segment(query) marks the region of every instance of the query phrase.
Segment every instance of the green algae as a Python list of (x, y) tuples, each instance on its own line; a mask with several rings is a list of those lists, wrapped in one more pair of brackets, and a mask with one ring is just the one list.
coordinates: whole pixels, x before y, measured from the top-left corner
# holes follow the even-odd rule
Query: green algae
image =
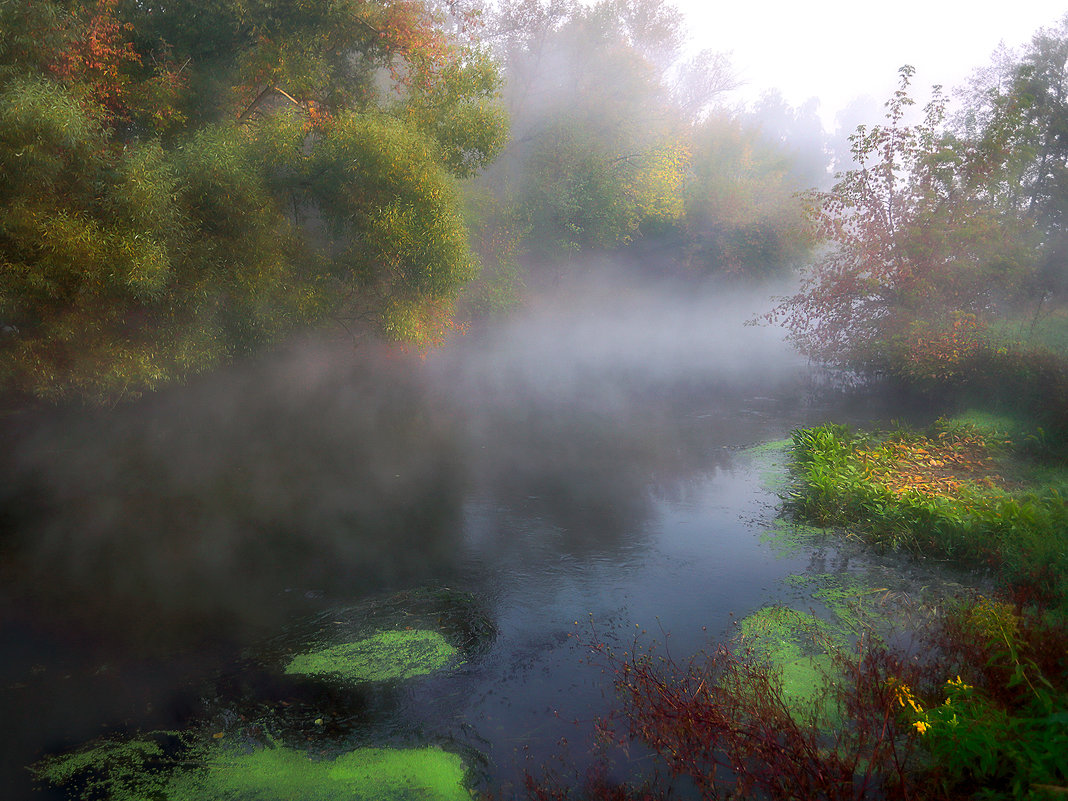
[(785, 584), (806, 590), (812, 599), (819, 601), (834, 615), (838, 627), (843, 633), (856, 635), (876, 627), (883, 615), (881, 610), (876, 609), (872, 601), (888, 592), (888, 587), (871, 587), (851, 577), (831, 574), (791, 575), (785, 579)]
[(439, 632), (427, 630), (405, 630), (401, 631), (384, 631), (359, 641), (334, 645), (294, 656), (285, 669), (286, 674), (338, 677), (350, 682), (377, 682), (403, 680), (432, 673), (448, 666), (456, 660), (459, 651), (447, 642)]
[(761, 541), (771, 546), (781, 556), (785, 557), (795, 555), (801, 551), (825, 540), (830, 532), (830, 529), (798, 522), (780, 517), (774, 520), (761, 534)]
[(770, 665), (779, 675), (783, 700), (797, 718), (810, 719), (833, 720), (837, 714), (830, 689), (838, 673), (831, 655), (837, 644), (832, 627), (812, 614), (777, 605), (762, 608), (739, 622), (741, 642), (755, 658)]
[(759, 656), (775, 662), (785, 662), (816, 651), (823, 651), (832, 638), (832, 634), (827, 623), (810, 614), (779, 605), (762, 608), (740, 621), (739, 628), (743, 644)]
[[(147, 736), (125, 740), (109, 738), (97, 741), (71, 753), (49, 756), (32, 765), (29, 769), (37, 781), (48, 783), (52, 785), (77, 787), (78, 797), (82, 799), (106, 799), (110, 801), (139, 801), (163, 797), (168, 781), (166, 769), (174, 762), (157, 739)], [(172, 733), (161, 733), (161, 737), (172, 737)]]
[(785, 438), (762, 443), (745, 448), (743, 452), (752, 455), (763, 455), (767, 454), (776, 455), (785, 454), (786, 450), (792, 443), (791, 438)]
[(472, 801), (472, 794), (466, 785), (466, 768), (460, 756), (432, 746), (412, 749), (361, 748), (329, 760), (314, 760), (302, 751), (281, 747), (260, 749), (245, 753), (221, 749), (208, 760), (204, 769), (175, 775), (166, 790), (166, 801), (291, 801), (416, 801)]
[(460, 756), (435, 747), (411, 748), (360, 748), (329, 760), (315, 760), (303, 751), (282, 747), (240, 751), (220, 745), (198, 746), (187, 750), (180, 760), (148, 736), (126, 740), (108, 739), (71, 754), (46, 758), (31, 768), (37, 779), (68, 790), (73, 797), (89, 801), (333, 801), (471, 801), (473, 795), (467, 788), (467, 769)]
[(770, 492), (781, 493), (787, 489), (789, 475), (788, 471), (789, 457), (788, 449), (792, 441), (788, 439), (784, 439), (759, 444), (746, 448), (742, 453), (746, 455), (752, 459), (754, 469), (759, 473), (761, 485)]

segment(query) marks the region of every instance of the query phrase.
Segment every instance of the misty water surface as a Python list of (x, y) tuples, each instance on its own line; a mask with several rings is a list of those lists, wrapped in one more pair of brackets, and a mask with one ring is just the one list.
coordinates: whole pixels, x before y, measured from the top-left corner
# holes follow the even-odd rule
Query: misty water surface
[(60, 415), (14, 431), (6, 458), (0, 704), (5, 722), (3, 784), (28, 793), (25, 763), (108, 732), (180, 727), (199, 713), (215, 681), (242, 653), (308, 615), (404, 589), (444, 585), (473, 593), (484, 602), (500, 631), (487, 654), (452, 675), (415, 683), (396, 699), (422, 741), (454, 742), (483, 756), (488, 786), (508, 785), (528, 762), (538, 763), (558, 751), (561, 736), (581, 744), (585, 723), (606, 710), (606, 676), (584, 661), (582, 642), (593, 620), (599, 635), (625, 644), (637, 625), (686, 653), (730, 632), (731, 621), (782, 595), (781, 578), (807, 568), (811, 553), (784, 557), (759, 537), (778, 504), (746, 449), (822, 420), (861, 421), (904, 414), (868, 392), (849, 392), (793, 354), (775, 330), (742, 324), (767, 305), (766, 297), (664, 281), (635, 284), (610, 271), (558, 284), (507, 321), (485, 327), (425, 356), (313, 341), (117, 411)]

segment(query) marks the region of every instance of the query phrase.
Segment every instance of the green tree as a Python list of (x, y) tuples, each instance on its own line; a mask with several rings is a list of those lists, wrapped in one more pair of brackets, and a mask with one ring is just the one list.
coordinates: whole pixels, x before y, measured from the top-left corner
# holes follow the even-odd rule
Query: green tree
[(583, 249), (620, 247), (638, 235), (643, 224), (682, 216), (682, 185), (687, 155), (677, 111), (672, 105), (667, 69), (675, 61), (681, 39), (681, 16), (675, 8), (658, 0), (606, 0), (587, 7), (573, 2), (524, 0), (503, 3), (488, 26), (507, 73), (504, 94), (513, 125), (513, 138), (502, 160), (486, 178), (503, 204), (514, 207), (531, 253), (550, 261)]
[(209, 367), (283, 337), (288, 331), (334, 319), (396, 340), (431, 342), (447, 327), (454, 299), (477, 269), (469, 245), (458, 182), (490, 162), (506, 140), (505, 116), (495, 100), (498, 78), (492, 61), (439, 14), (419, 1), (309, 0), (296, 6), (283, 0), (218, 0), (209, 7), (177, 0), (153, 4), (46, 0), (35, 4), (0, 3), (0, 377), (7, 391), (55, 399), (71, 397), (114, 400)]
[(694, 125), (689, 134), (691, 145), (689, 169), (685, 189), (685, 211), (682, 224), (688, 265), (697, 271), (758, 278), (799, 265), (809, 253), (815, 239), (806, 203), (799, 193), (808, 186), (800, 182), (807, 176), (798, 175), (797, 162), (780, 142), (768, 140), (761, 129), (748, 126), (740, 119), (723, 114), (712, 114)]

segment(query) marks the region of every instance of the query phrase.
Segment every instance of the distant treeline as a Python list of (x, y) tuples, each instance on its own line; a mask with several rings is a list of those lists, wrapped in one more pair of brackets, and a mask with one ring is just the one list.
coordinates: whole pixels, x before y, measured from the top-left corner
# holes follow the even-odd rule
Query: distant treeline
[(538, 269), (581, 269), (580, 254), (624, 249), (639, 241), (661, 243), (665, 262), (704, 274), (757, 278), (811, 265), (804, 291), (780, 308), (804, 348), (829, 359), (879, 366), (895, 353), (978, 327), (1004, 302), (1046, 296), (1063, 286), (1065, 169), (1064, 30), (1040, 32), (1031, 49), (981, 76), (961, 118), (945, 125), (938, 98), (921, 126), (904, 125), (907, 74), (887, 125), (858, 131), (853, 152), (863, 165), (827, 191), (830, 154), (812, 108), (791, 109), (773, 95), (742, 113), (721, 105), (734, 80), (725, 57), (708, 52), (684, 60), (684, 18), (665, 0), (515, 0), (486, 4), (439, 0), (44, 0), (0, 5), (0, 376), (3, 397), (113, 402), (217, 365), (313, 327), (430, 346), (465, 319), (499, 312), (521, 298), (524, 282)]

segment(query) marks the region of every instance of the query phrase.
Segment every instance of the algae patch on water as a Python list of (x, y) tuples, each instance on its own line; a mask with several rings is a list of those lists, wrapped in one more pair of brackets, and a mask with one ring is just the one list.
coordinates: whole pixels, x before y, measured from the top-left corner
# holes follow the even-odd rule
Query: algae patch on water
[(783, 439), (759, 444), (745, 449), (742, 453), (751, 459), (753, 468), (760, 477), (760, 482), (764, 489), (776, 493), (783, 493), (788, 487), (788, 472), (789, 458), (788, 449), (792, 441), (788, 439)]
[(831, 529), (810, 525), (781, 517), (774, 520), (771, 524), (766, 526), (761, 535), (761, 541), (768, 545), (783, 557), (794, 556), (802, 551), (825, 541), (831, 533)]
[(294, 749), (275, 747), (244, 753), (223, 751), (207, 760), (205, 769), (176, 775), (167, 790), (167, 801), (290, 801), (406, 801), (413, 798), (422, 801), (471, 801), (472, 795), (466, 786), (465, 765), (459, 756), (436, 747), (409, 749), (361, 748), (330, 760), (317, 761)]
[(460, 756), (432, 746), (419, 748), (360, 748), (330, 759), (312, 759), (305, 751), (278, 746), (245, 751), (218, 745), (193, 744), (189, 736), (178, 750), (159, 747), (158, 739), (174, 735), (162, 732), (125, 741), (106, 739), (71, 754), (47, 758), (31, 768), (39, 780), (71, 790), (71, 797), (91, 801), (293, 801), (472, 801), (465, 764)]
[(359, 641), (334, 645), (294, 656), (285, 669), (286, 674), (339, 677), (352, 682), (377, 682), (406, 679), (435, 672), (452, 664), (458, 655), (458, 650), (447, 642), (439, 632), (427, 630), (406, 630), (402, 631), (384, 631)]
[(144, 799), (167, 798), (166, 789), (170, 770), (176, 762), (176, 754), (188, 746), (190, 738), (179, 733), (169, 732), (157, 732), (126, 740), (109, 738), (96, 741), (72, 753), (49, 756), (30, 766), (29, 770), (37, 780), (57, 787), (64, 786), (79, 787), (78, 797), (84, 799), (105, 799), (109, 801), (140, 801)]
[(766, 662), (779, 673), (783, 699), (796, 717), (815, 717), (830, 721), (837, 715), (829, 691), (837, 672), (831, 654), (835, 647), (833, 632), (826, 622), (806, 613), (782, 606), (771, 606), (761, 609), (739, 622), (741, 641), (757, 659)]

